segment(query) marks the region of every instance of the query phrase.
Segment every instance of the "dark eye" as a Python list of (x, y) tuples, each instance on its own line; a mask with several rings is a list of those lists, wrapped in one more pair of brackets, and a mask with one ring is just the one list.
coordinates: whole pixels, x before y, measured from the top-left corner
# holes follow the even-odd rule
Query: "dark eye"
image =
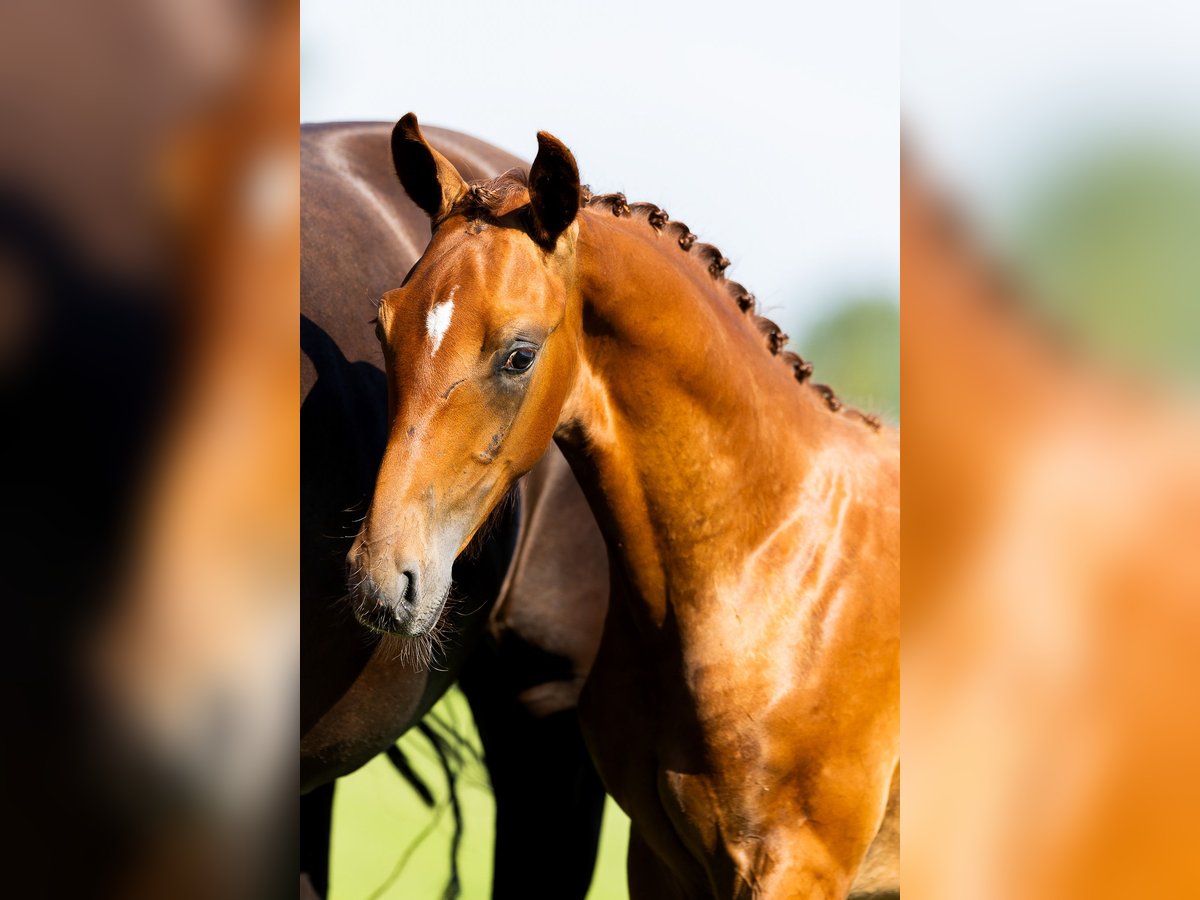
[(510, 353), (502, 367), (504, 371), (515, 372), (523, 372), (528, 370), (531, 366), (536, 356), (536, 351), (531, 348), (526, 348), (522, 347), (515, 350)]

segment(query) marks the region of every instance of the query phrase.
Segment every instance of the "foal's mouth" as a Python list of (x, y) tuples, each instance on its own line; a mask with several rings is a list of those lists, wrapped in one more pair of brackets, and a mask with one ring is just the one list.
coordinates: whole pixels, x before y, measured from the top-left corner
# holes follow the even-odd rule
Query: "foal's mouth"
[(394, 602), (377, 597), (360, 590), (354, 597), (353, 607), (355, 618), (368, 629), (375, 632), (409, 638), (418, 638), (428, 635), (442, 627), (449, 605), (449, 589), (436, 604), (430, 604), (426, 612), (418, 613), (402, 601)]
[(451, 610), (454, 605), (454, 593), (449, 586), (441, 599), (423, 615), (416, 614), (402, 601), (396, 603), (382, 597), (367, 584), (362, 584), (351, 596), (351, 605), (355, 619), (369, 631), (382, 637), (381, 647), (391, 658), (417, 669), (439, 668), (439, 663), (445, 656), (446, 644), (455, 630), (452, 624)]
[(378, 604), (375, 600), (356, 596), (353, 605), (355, 619), (371, 632), (380, 636), (380, 649), (391, 661), (398, 661), (410, 668), (418, 670), (442, 670), (447, 651), (447, 645), (455, 630), (452, 624), (450, 610), (453, 605), (453, 595), (448, 591), (436, 614), (430, 617), (431, 621), (427, 626), (412, 627), (414, 623), (402, 624), (385, 604)]

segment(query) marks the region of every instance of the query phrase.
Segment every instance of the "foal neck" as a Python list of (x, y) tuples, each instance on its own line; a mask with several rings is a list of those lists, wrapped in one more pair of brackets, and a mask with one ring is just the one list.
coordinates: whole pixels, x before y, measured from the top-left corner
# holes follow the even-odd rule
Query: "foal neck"
[(652, 621), (661, 625), (671, 602), (700, 602), (795, 515), (813, 480), (827, 478), (831, 452), (879, 438), (860, 421), (834, 414), (820, 392), (796, 382), (792, 370), (768, 351), (752, 320), (740, 310), (702, 260), (681, 248), (675, 237), (642, 221), (586, 208), (581, 212), (576, 254), (582, 319), (580, 375), (557, 435), (594, 509), (622, 574), (645, 603)]

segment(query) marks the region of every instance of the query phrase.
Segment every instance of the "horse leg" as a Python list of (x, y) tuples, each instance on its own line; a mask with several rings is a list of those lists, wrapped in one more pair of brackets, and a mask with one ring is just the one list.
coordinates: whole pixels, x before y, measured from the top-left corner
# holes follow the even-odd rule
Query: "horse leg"
[[(588, 893), (595, 867), (605, 793), (580, 734), (576, 710), (564, 710), (539, 720), (526, 719), (500, 741), (491, 741), (493, 751), (500, 751), (499, 765), (490, 766), (497, 799), (497, 830), (494, 899), (542, 896), (583, 899)], [(531, 865), (532, 835), (537, 835), (536, 851), (542, 861)], [(531, 871), (537, 873), (531, 885)]]
[(630, 900), (703, 900), (701, 898), (685, 893), (666, 865), (659, 858), (641, 836), (636, 826), (631, 824), (627, 857), (627, 877)]
[(299, 891), (299, 900), (323, 900), (315, 891), (306, 873), (302, 872), (300, 876)]
[(300, 873), (307, 875), (309, 884), (319, 897), (328, 895), (331, 818), (335, 782), (330, 782), (300, 796)]
[(571, 900), (586, 897), (594, 871), (605, 792), (585, 747), (574, 706), (541, 716), (533, 716), (504, 683), (493, 648), (480, 646), (459, 681), (473, 712), (484, 750), (496, 804), (496, 831), (492, 895), (494, 899), (550, 897)]

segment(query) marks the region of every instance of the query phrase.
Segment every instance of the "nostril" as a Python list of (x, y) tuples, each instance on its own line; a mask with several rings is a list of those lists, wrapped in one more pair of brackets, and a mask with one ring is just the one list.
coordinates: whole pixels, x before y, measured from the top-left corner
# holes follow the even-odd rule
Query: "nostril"
[(399, 596), (402, 604), (411, 607), (416, 605), (418, 596), (418, 579), (416, 570), (413, 568), (403, 570), (400, 577), (400, 585)]

